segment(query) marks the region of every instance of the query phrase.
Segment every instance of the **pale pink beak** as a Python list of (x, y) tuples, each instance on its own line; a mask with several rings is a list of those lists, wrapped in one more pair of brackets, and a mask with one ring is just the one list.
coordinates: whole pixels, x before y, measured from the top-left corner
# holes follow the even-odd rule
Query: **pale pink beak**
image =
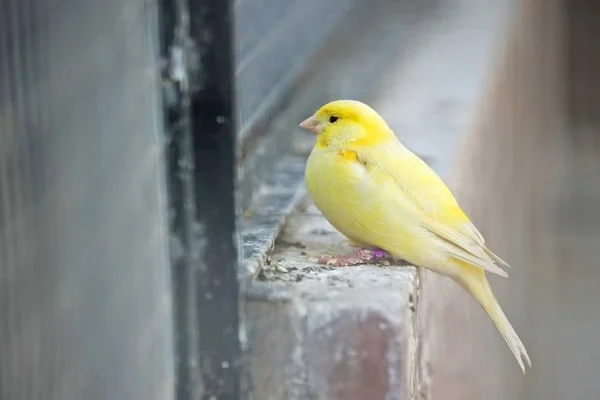
[(306, 130), (315, 134), (319, 134), (318, 127), (318, 122), (314, 116), (314, 115), (299, 123), (299, 127), (300, 127)]

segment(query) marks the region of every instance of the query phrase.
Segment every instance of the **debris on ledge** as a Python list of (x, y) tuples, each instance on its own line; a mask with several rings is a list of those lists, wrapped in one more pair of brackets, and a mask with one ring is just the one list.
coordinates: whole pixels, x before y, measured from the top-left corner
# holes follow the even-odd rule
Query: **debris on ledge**
[(297, 289), (305, 293), (320, 293), (326, 296), (330, 296), (349, 288), (354, 288), (358, 291), (363, 290), (372, 291), (385, 288), (392, 288), (396, 291), (414, 279), (414, 268), (400, 261), (398, 265), (363, 265), (351, 267), (334, 267), (317, 264), (317, 258), (324, 255), (343, 255), (357, 249), (345, 237), (334, 229), (310, 201), (307, 197), (300, 204), (297, 211), (290, 216), (282, 233), (275, 243), (275, 247), (270, 256), (259, 277), (260, 280), (285, 282), (294, 284)]

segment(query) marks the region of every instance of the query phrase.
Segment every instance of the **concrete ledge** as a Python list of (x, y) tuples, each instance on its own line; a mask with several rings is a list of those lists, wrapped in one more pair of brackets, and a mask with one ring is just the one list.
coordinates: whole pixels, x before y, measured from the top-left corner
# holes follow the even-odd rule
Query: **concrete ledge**
[(334, 230), (313, 206), (304, 201), (300, 208), (290, 218), (261, 274), (263, 282), (268, 281), (268, 292), (259, 284), (249, 293), (246, 312), (249, 341), (254, 344), (251, 354), (251, 381), (255, 383), (252, 392), (255, 399), (399, 400), (407, 398), (411, 383), (406, 379), (410, 374), (415, 341), (413, 327), (414, 303), (416, 296), (415, 269), (408, 266), (393, 267), (363, 266), (338, 269), (319, 265), (310, 259), (326, 251), (334, 253), (352, 251), (343, 236)]

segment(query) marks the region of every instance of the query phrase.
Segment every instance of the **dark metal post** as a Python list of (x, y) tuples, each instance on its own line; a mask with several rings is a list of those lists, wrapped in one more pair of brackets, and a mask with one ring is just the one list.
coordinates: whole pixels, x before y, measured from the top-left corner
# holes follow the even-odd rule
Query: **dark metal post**
[(162, 0), (163, 38), (163, 55), (169, 60), (164, 77), (168, 127), (171, 138), (168, 150), (172, 238), (172, 260), (176, 310), (175, 321), (177, 360), (177, 386), (176, 399), (181, 400), (236, 400), (240, 398), (239, 284), (237, 279), (238, 243), (234, 195), (236, 162), (235, 152), (234, 93), (234, 73), (232, 35), (232, 7), (229, 0)]
[(189, 0), (190, 24), (191, 37), (197, 46), (200, 56), (199, 74), (201, 80), (191, 99), (191, 123), (194, 154), (196, 211), (198, 222), (195, 232), (199, 248), (197, 264), (199, 269), (195, 280), (197, 287), (197, 319), (200, 374), (204, 389), (203, 399), (240, 399), (239, 286), (237, 276), (238, 254), (238, 242), (234, 196), (236, 163), (235, 148), (234, 69), (232, 4), (230, 0)]

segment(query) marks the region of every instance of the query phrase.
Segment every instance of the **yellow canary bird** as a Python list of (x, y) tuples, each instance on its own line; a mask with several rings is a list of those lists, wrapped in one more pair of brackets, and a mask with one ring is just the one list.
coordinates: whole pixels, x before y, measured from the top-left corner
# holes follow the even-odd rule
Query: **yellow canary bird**
[(507, 273), (502, 269), (510, 266), (487, 248), (483, 237), (458, 204), (451, 192), (435, 172), (417, 156), (399, 142), (394, 133), (381, 116), (365, 103), (349, 100), (337, 100), (324, 105), (313, 115), (302, 122), (299, 126), (319, 136), (307, 162), (305, 178), (308, 191), (315, 205), (335, 228), (362, 248), (358, 251), (344, 256), (320, 258), (319, 262), (339, 267), (377, 261), (388, 255), (450, 277), (478, 301), (495, 324), (525, 373), (525, 362), (531, 367), (531, 361), (523, 344), (500, 307), (487, 280), (485, 272), (507, 277)]

